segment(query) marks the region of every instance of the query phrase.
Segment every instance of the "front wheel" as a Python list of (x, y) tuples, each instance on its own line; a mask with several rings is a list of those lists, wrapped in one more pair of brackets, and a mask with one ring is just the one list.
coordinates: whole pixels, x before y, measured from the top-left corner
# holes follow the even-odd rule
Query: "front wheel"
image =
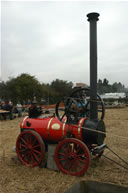
[(45, 151), (45, 146), (43, 141), (40, 135), (36, 132), (32, 130), (28, 131), (27, 129), (27, 131), (23, 131), (18, 137), (16, 143), (16, 152), (19, 159), (24, 165), (30, 166), (32, 167), (40, 165), (40, 164), (44, 157)]

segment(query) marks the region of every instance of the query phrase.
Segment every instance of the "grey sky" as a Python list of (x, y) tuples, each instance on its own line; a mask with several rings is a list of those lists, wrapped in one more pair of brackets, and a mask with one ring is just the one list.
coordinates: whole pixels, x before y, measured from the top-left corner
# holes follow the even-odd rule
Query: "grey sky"
[(65, 1), (63, 2), (55, 1), (2, 1), (1, 3), (1, 69), (0, 73), (1, 79), (6, 81), (10, 77), (15, 77), (22, 73), (29, 73), (37, 78), (40, 82), (48, 83), (57, 78), (63, 80), (72, 81), (73, 83), (82, 82), (89, 84), (89, 24), (86, 15), (91, 12), (96, 12), (101, 13), (97, 24), (98, 36), (98, 79), (108, 78), (110, 84), (116, 82), (120, 82), (124, 84), (128, 87), (128, 22), (128, 1), (121, 2), (101, 1)]

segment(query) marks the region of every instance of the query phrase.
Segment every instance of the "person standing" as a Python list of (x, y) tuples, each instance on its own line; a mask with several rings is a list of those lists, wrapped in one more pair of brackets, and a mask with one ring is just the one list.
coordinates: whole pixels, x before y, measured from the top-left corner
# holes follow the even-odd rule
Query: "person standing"
[(18, 114), (19, 119), (22, 115), (22, 105), (18, 100), (18, 102), (16, 106)]

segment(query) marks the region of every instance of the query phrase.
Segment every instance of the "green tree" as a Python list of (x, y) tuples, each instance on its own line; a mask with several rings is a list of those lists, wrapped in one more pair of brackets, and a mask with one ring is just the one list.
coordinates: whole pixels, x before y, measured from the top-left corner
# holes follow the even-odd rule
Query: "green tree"
[(37, 79), (35, 77), (28, 74), (22, 74), (20, 75), (16, 78), (11, 78), (8, 82), (7, 80), (6, 87), (7, 88), (9, 95), (9, 97), (15, 104), (19, 101), (17, 100), (20, 100), (20, 102), (27, 101), (29, 98), (32, 102), (34, 96), (36, 96), (38, 101), (40, 101), (42, 94), (42, 89), (41, 85)]
[(52, 81), (51, 86), (50, 84), (51, 94), (53, 94), (54, 98), (53, 100), (56, 102), (61, 99), (65, 96), (70, 96), (70, 95), (72, 92), (73, 83), (72, 82), (68, 82), (63, 80), (55, 79), (57, 80)]
[(6, 82), (4, 82), (0, 83), (0, 98), (4, 100), (12, 100), (15, 105), (19, 100), (22, 104), (24, 102), (22, 101), (27, 101), (29, 98), (31, 102), (32, 101), (34, 96), (36, 96), (38, 102), (42, 101), (46, 101), (48, 103), (46, 104), (51, 104), (55, 103), (63, 97), (65, 96), (69, 96), (70, 95), (72, 91), (73, 83), (57, 79), (51, 82), (53, 83), (49, 84), (43, 84), (45, 83), (40, 84), (40, 83), (35, 77), (28, 74), (23, 73), (15, 78), (8, 78), (10, 79)]
[(3, 81), (0, 83), (0, 99), (8, 100), (9, 96), (9, 93), (8, 92), (6, 83)]
[(104, 86), (108, 86), (109, 81), (105, 78), (104, 77), (103, 84)]
[(103, 94), (103, 84), (101, 79), (99, 79), (97, 85), (97, 89), (99, 94)]
[(120, 83), (115, 82), (112, 86), (112, 92), (125, 92), (125, 88), (124, 85), (123, 85), (119, 82)]

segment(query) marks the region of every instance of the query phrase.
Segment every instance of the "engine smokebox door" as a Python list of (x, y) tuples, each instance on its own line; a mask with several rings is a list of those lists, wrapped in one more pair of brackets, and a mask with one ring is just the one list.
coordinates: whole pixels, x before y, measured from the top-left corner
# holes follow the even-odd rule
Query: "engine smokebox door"
[(85, 120), (83, 124), (82, 133), (83, 141), (87, 144), (95, 144), (102, 145), (104, 141), (105, 135), (106, 137), (105, 132), (105, 125), (103, 120), (95, 121), (93, 121), (88, 119), (86, 120)]

